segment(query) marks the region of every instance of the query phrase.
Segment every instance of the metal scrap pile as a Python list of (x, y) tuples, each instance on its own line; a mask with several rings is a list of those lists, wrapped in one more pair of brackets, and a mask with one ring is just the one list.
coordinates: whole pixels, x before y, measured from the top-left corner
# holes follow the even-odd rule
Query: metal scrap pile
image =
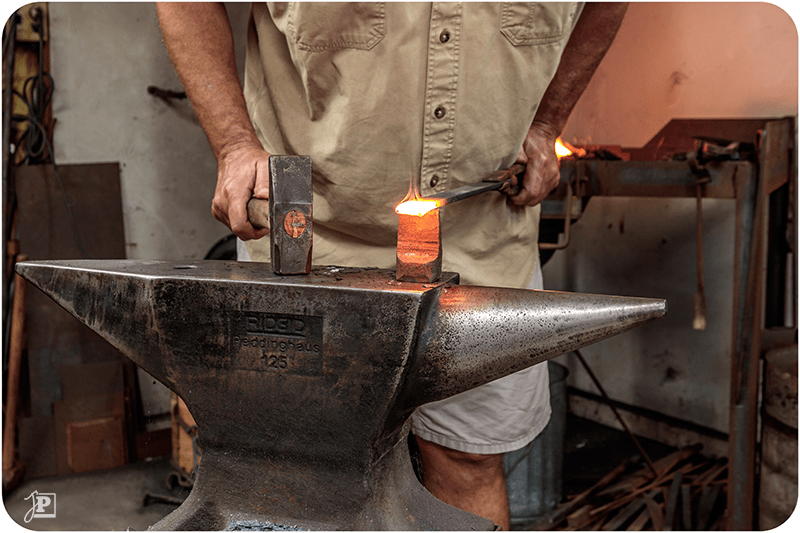
[(676, 451), (653, 463), (655, 473), (646, 467), (639, 469), (627, 462), (621, 464), (590, 488), (564, 502), (536, 523), (526, 525), (526, 530), (595, 531), (667, 531), (672, 530), (715, 531), (725, 529), (725, 517), (727, 482), (727, 459), (710, 459), (699, 454), (700, 446), (690, 446)]

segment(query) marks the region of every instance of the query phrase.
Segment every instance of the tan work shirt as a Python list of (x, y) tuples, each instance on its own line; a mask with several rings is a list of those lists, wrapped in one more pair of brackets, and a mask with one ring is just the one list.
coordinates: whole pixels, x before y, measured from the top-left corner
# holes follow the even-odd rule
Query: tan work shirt
[[(253, 4), (248, 39), (244, 92), (256, 131), (268, 153), (311, 155), (313, 171), (313, 264), (320, 265), (395, 267), (398, 216), (393, 209), (407, 194), (412, 179), (417, 181), (422, 197), (479, 181), (488, 173), (513, 164), (583, 5), (574, 3), (299, 3)], [(443, 270), (461, 273), (462, 283), (525, 288), (533, 275), (538, 254), (538, 207), (523, 208), (509, 204), (501, 193), (489, 192), (442, 208)], [(246, 243), (252, 260), (262, 261), (269, 259), (269, 238)]]

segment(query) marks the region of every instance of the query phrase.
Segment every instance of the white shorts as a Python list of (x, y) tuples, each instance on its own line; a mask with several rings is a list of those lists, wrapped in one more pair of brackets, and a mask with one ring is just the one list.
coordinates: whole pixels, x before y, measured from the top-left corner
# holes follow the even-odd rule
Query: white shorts
[[(547, 366), (545, 362), (443, 400), (426, 404), (418, 408), (412, 415), (411, 429), (414, 434), (425, 440), (462, 452), (480, 454), (497, 454), (511, 451), (524, 447), (543, 431), (550, 418), (549, 381)], [(528, 289), (543, 289), (541, 268), (538, 264), (535, 274), (529, 285)], [(249, 261), (250, 257), (242, 241), (237, 239), (238, 260)]]
[[(418, 408), (412, 415), (412, 432), (422, 439), (462, 452), (478, 454), (497, 454), (511, 451), (524, 447), (543, 431), (549, 420), (551, 413), (547, 363), (545, 362), (443, 400), (426, 404)], [(543, 289), (541, 269), (538, 265), (528, 289)]]

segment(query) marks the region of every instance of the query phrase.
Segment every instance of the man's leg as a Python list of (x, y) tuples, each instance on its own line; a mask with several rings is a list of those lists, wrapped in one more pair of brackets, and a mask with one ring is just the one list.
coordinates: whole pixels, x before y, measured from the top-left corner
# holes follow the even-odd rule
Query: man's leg
[(472, 454), (451, 449), (416, 437), (419, 447), (423, 465), (423, 484), (428, 491), (438, 499), (455, 507), (492, 520), (506, 531), (510, 529), (509, 507), (503, 468), (503, 454)]

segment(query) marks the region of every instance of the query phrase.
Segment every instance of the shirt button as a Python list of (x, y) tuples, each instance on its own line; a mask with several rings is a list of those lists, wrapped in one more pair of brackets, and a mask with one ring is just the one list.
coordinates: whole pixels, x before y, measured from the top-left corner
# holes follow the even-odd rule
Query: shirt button
[(447, 43), (450, 39), (450, 32), (447, 30), (443, 30), (445, 31), (442, 31), (439, 38), (442, 43)]
[(437, 119), (441, 119), (445, 116), (446, 112), (445, 108), (442, 106), (438, 106), (434, 111), (434, 115)]
[(431, 187), (435, 187), (439, 182), (439, 178), (438, 175), (434, 174), (431, 178), (429, 183)]

